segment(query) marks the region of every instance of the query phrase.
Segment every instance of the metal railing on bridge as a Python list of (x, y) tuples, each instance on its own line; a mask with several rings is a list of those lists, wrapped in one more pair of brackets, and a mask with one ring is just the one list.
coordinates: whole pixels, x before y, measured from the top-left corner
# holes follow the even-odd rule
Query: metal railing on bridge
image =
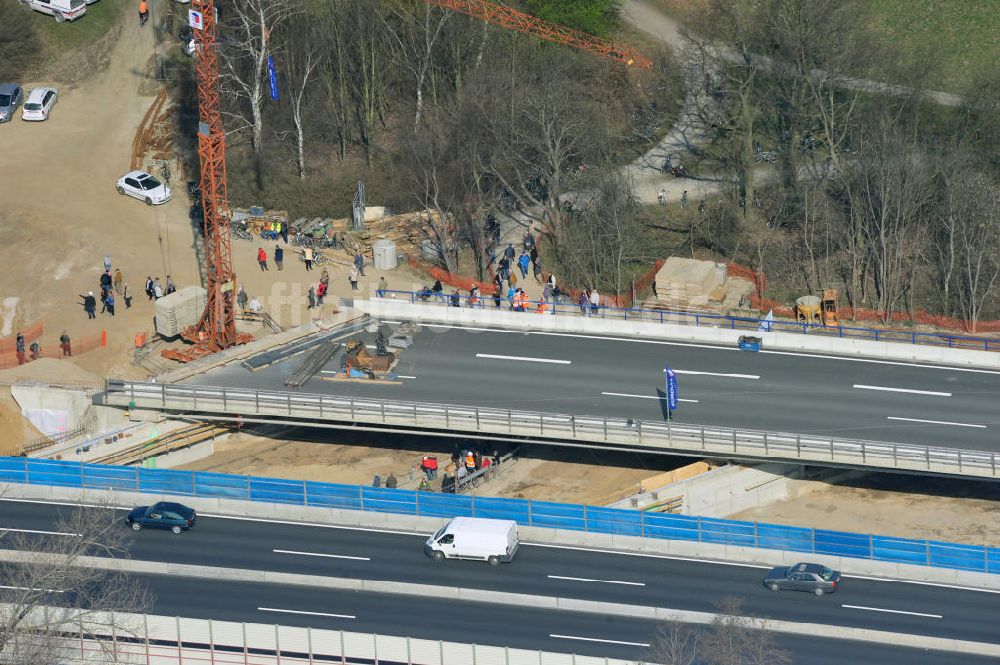
[[(884, 342), (891, 342), (971, 350), (1000, 351), (1000, 339), (939, 333), (843, 326), (826, 326), (810, 323), (777, 320), (767, 321), (757, 318), (685, 311), (636, 308), (622, 308), (601, 306), (594, 308), (572, 302), (564, 297), (545, 301), (526, 301), (525, 315), (537, 314), (539, 304), (543, 304), (543, 311), (547, 314), (575, 316), (591, 316), (597, 318), (654, 322), (749, 331), (763, 330)], [(505, 297), (501, 298), (499, 308), (492, 295), (480, 294), (473, 302), (467, 294), (456, 299), (454, 293), (426, 291), (413, 292), (409, 291), (377, 290), (376, 295), (384, 299), (434, 306), (454, 306), (468, 308), (513, 310), (513, 303)]]
[(441, 518), (463, 516), (513, 520), (524, 526), (769, 549), (910, 564), (1000, 574), (1000, 548), (732, 520), (533, 500), (463, 495), (285, 479), (242, 476), (209, 472), (110, 466), (56, 460), (0, 457), (0, 482), (167, 495), (228, 499)]
[(707, 426), (678, 424), (674, 422), (573, 415), (344, 396), (188, 385), (133, 382), (108, 380), (103, 400), (113, 406), (224, 416), (277, 417), (287, 421), (320, 421), (357, 423), (464, 432), (509, 439), (560, 442), (583, 442), (602, 447), (747, 459), (791, 460), (825, 465), (902, 470), (928, 473), (997, 478), (1000, 454), (983, 451)]

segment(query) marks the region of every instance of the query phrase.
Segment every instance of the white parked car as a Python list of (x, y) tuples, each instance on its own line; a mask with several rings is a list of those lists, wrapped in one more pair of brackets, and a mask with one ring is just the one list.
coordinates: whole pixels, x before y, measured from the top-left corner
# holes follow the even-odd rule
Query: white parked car
[(143, 201), (148, 205), (157, 205), (165, 203), (171, 199), (171, 191), (169, 187), (150, 174), (143, 171), (136, 170), (126, 174), (117, 181), (117, 190), (119, 194), (126, 195)]
[(87, 10), (87, 5), (84, 0), (21, 0), (22, 4), (31, 9), (53, 16), (57, 22), (70, 21), (76, 20), (85, 14)]
[(29, 121), (43, 121), (47, 119), (58, 98), (58, 94), (57, 90), (47, 87), (43, 87), (32, 90), (22, 107), (22, 120)]

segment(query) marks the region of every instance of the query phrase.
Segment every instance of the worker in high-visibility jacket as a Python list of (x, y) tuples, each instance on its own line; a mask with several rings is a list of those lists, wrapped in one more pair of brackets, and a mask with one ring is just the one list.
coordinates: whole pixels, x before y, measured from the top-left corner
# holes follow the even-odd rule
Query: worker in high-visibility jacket
[(149, 12), (149, 8), (146, 0), (140, 0), (138, 7), (140, 26), (145, 25), (148, 19)]

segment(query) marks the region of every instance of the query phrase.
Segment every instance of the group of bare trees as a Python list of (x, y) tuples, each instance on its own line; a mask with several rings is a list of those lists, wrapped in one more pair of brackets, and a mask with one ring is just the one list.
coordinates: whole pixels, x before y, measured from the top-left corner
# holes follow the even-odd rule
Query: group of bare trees
[(710, 0), (688, 25), (688, 62), (704, 81), (690, 91), (696, 102), (698, 121), (707, 142), (695, 148), (700, 169), (732, 178), (733, 186), (726, 197), (740, 221), (724, 237), (714, 236), (702, 248), (720, 252), (767, 272), (776, 297), (789, 299), (823, 287), (842, 287), (851, 306), (875, 308), (887, 322), (896, 313), (923, 308), (966, 320), (971, 331), (983, 314), (1000, 315), (996, 281), (1000, 268), (1000, 227), (996, 219), (998, 185), (996, 99), (981, 90), (998, 90), (997, 74), (987, 74), (957, 107), (942, 103), (942, 96), (924, 92), (934, 61), (901, 57), (870, 29), (866, 4), (855, 0), (766, 0), (751, 3)]

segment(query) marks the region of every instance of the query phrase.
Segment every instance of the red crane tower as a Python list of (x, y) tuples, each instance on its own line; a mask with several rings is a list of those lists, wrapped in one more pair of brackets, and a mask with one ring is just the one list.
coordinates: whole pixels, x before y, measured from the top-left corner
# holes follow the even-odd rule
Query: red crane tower
[(197, 60), (196, 70), (199, 105), (198, 150), (200, 164), (199, 183), (204, 214), (203, 225), (205, 249), (206, 308), (199, 322), (182, 332), (182, 337), (195, 345), (183, 350), (169, 350), (162, 352), (165, 357), (186, 362), (253, 339), (251, 335), (237, 333), (235, 323), (235, 300), (236, 282), (232, 264), (229, 202), (227, 192), (225, 134), (221, 116), (218, 51), (216, 42), (217, 22), (214, 0), (194, 0), (193, 5), (201, 14), (201, 30), (195, 29)]
[(430, 4), (474, 17), (505, 28), (518, 31), (551, 42), (571, 46), (611, 60), (619, 61), (627, 65), (645, 69), (652, 69), (653, 63), (634, 48), (626, 45), (616, 44), (604, 39), (485, 0), (423, 0)]

